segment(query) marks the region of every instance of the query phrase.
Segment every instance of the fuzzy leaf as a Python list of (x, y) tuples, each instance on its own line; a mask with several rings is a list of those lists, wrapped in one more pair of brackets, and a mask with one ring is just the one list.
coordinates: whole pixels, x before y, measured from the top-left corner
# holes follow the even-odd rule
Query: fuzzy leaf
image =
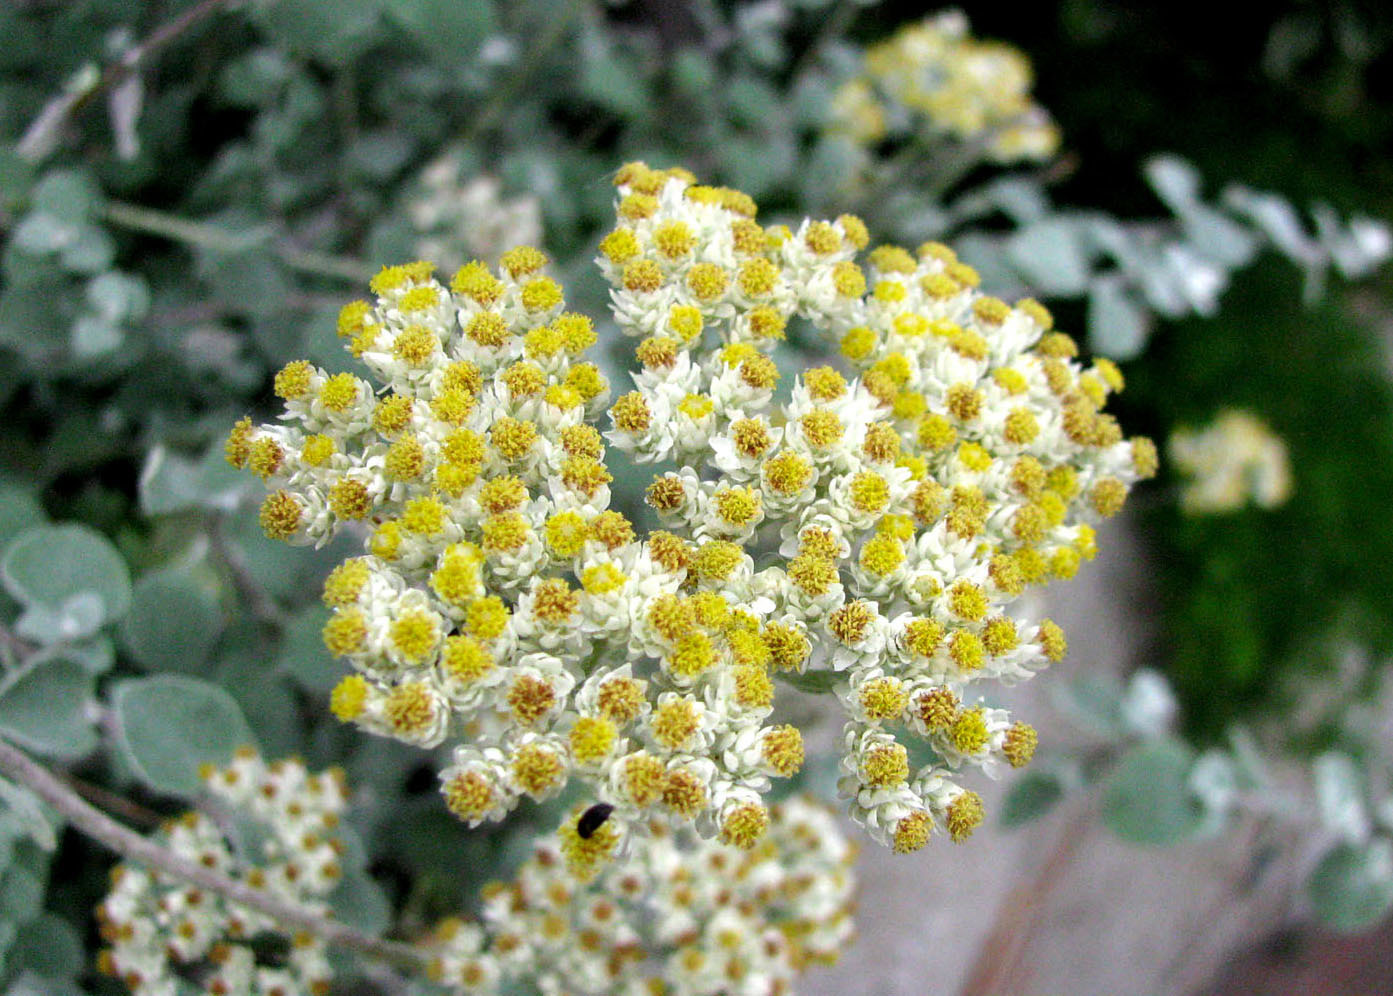
[(178, 675), (163, 675), (127, 680), (117, 685), (111, 700), (118, 726), (120, 746), (134, 773), (157, 791), (181, 795), (194, 795), (200, 787), (199, 767), (205, 763), (224, 765), (241, 745), (255, 745), (253, 735), (237, 703), (226, 691), (206, 681)]
[(79, 663), (59, 658), (40, 663), (0, 694), (0, 731), (33, 751), (65, 758), (77, 758), (89, 753), (96, 745), (96, 737), (88, 717), (88, 708), (94, 698), (94, 675)]
[(25, 531), (6, 548), (0, 568), (0, 578), (11, 595), (27, 607), (36, 607), (60, 613), (67, 607), (71, 610), (74, 596), (94, 595), (100, 600), (102, 622), (118, 620), (129, 608), (131, 592), (129, 573), (124, 561), (111, 543), (96, 531), (81, 525), (39, 526)]
[(1200, 829), (1204, 810), (1189, 789), (1189, 776), (1194, 754), (1184, 743), (1170, 739), (1150, 742), (1134, 749), (1125, 755), (1107, 778), (1102, 794), (1102, 814), (1104, 822), (1116, 835), (1131, 843), (1156, 846), (1170, 846), (1186, 840)]
[(1393, 843), (1384, 837), (1363, 845), (1341, 843), (1326, 853), (1312, 873), (1307, 883), (1308, 894), (1319, 919), (1335, 930), (1353, 932), (1372, 926), (1382, 919), (1393, 903)]

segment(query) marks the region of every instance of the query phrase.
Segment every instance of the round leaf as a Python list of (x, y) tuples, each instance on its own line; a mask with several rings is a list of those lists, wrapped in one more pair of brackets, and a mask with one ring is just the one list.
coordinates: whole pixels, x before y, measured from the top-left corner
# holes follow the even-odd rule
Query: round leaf
[(1327, 852), (1314, 870), (1306, 885), (1317, 916), (1326, 924), (1336, 930), (1353, 932), (1372, 926), (1384, 916), (1393, 903), (1393, 842), (1382, 837), (1366, 845), (1340, 844)]
[(130, 655), (143, 666), (152, 670), (194, 671), (206, 664), (222, 628), (222, 613), (215, 594), (204, 581), (185, 568), (174, 568), (146, 575), (136, 583), (129, 612), (121, 626), (122, 641)]
[(11, 954), (13, 964), (47, 979), (69, 979), (81, 972), (85, 957), (80, 937), (68, 921), (52, 913), (43, 913), (20, 928)]
[(1191, 749), (1175, 740), (1160, 740), (1135, 748), (1122, 759), (1107, 779), (1102, 796), (1102, 813), (1105, 824), (1120, 837), (1130, 842), (1145, 845), (1170, 846), (1181, 842), (1198, 832), (1203, 818), (1203, 808), (1190, 791), (1188, 779), (1193, 759)]
[(1064, 796), (1064, 787), (1058, 777), (1052, 773), (1044, 771), (1031, 771), (1022, 775), (1012, 784), (1005, 797), (1000, 813), (1000, 824), (1007, 829), (1020, 826), (1042, 816), (1051, 810)]
[(129, 607), (131, 594), (129, 574), (125, 563), (115, 548), (104, 536), (85, 526), (71, 525), (42, 526), (26, 530), (7, 547), (0, 570), (0, 578), (11, 595), (27, 606), (61, 612), (74, 596), (92, 593), (101, 599), (104, 620), (110, 622), (123, 616)]
[(311, 606), (297, 615), (287, 626), (277, 659), (277, 669), (289, 676), (308, 691), (327, 694), (344, 675), (344, 668), (328, 651), (324, 644), (322, 631), (331, 614), (321, 606)]
[(1087, 318), (1090, 345), (1097, 351), (1119, 360), (1131, 359), (1140, 353), (1145, 346), (1150, 330), (1150, 319), (1117, 279), (1106, 277), (1095, 280), (1089, 295)]
[(781, 672), (777, 676), (786, 683), (802, 692), (813, 694), (822, 694), (831, 691), (844, 676), (834, 671), (809, 671), (804, 673), (794, 672)]
[(0, 548), (11, 539), (30, 527), (42, 524), (45, 519), (45, 515), (37, 500), (29, 490), (10, 484), (0, 485)]
[(239, 746), (254, 744), (254, 737), (237, 703), (226, 691), (206, 681), (178, 675), (162, 675), (120, 682), (113, 695), (113, 708), (118, 725), (121, 745), (134, 773), (156, 790), (176, 794), (193, 795), (201, 785), (198, 768), (205, 763), (224, 765)]
[(68, 758), (79, 757), (91, 751), (97, 744), (88, 716), (88, 707), (93, 698), (94, 676), (79, 663), (63, 659), (52, 659), (39, 664), (0, 694), (0, 731), (28, 748), (39, 752)]

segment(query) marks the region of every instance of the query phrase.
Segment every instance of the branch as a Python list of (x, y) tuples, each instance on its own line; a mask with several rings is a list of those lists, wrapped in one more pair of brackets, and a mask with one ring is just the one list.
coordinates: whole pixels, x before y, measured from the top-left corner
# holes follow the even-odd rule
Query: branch
[(323, 917), (188, 860), (139, 835), (88, 804), (58, 778), (7, 741), (0, 738), (0, 772), (31, 789), (76, 828), (128, 860), (215, 893), (232, 902), (268, 915), (287, 927), (307, 931), (331, 943), (414, 973), (425, 973), (428, 963), (426, 955), (408, 945), (372, 937), (332, 919)]
[(254, 616), (261, 622), (280, 632), (284, 631), (291, 617), (252, 577), (245, 558), (227, 539), (223, 516), (215, 515), (210, 518), (208, 530), (213, 550), (230, 574), (234, 587), (240, 596), (250, 607)]
[(16, 148), (20, 156), (32, 161), (42, 160), (56, 148), (60, 131), (67, 120), (103, 92), (115, 86), (139, 69), (145, 59), (223, 7), (229, 0), (203, 0), (153, 32), (144, 40), (132, 47), (95, 79), (71, 88), (48, 102), (28, 128)]
[[(216, 252), (232, 254), (252, 249), (265, 241), (264, 235), (258, 232), (239, 233), (214, 224), (187, 219), (151, 208), (110, 200), (103, 209), (104, 219), (118, 227), (195, 246)], [(366, 263), (273, 243), (268, 247), (287, 267), (301, 272), (359, 283), (368, 283), (376, 271)]]
[(562, 9), (551, 14), (551, 23), (527, 54), (515, 73), (493, 92), (488, 103), (464, 130), (457, 141), (459, 145), (467, 147), (494, 125), (539, 68), (552, 49), (562, 40), (574, 19), (586, 6), (585, 0), (569, 0)]

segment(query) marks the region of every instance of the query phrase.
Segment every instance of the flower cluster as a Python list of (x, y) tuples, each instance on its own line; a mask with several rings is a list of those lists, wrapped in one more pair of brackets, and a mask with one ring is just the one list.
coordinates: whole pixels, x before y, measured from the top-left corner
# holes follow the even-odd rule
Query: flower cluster
[(852, 938), (853, 851), (826, 808), (794, 797), (772, 808), (769, 833), (762, 845), (748, 852), (697, 837), (689, 830), (657, 822), (635, 841), (629, 860), (585, 886), (577, 886), (563, 868), (563, 843), (543, 842), (511, 883), (485, 887), (481, 923), (442, 923), (432, 944), (432, 977), (455, 991), (479, 995), (511, 990), (509, 984), (524, 981), (541, 993), (698, 996), (791, 993), (794, 977), (811, 965), (833, 963)]
[(487, 174), (467, 178), (465, 166), (458, 153), (446, 153), (426, 166), (406, 207), (406, 214), (417, 235), (414, 251), (418, 258), (431, 260), (451, 272), (474, 256), (494, 263), (507, 248), (539, 241), (542, 226), (540, 202), (534, 197), (503, 198), (501, 181)]
[(1016, 49), (1003, 43), (980, 41), (970, 36), (968, 22), (960, 11), (949, 11), (905, 27), (865, 53), (864, 75), (851, 79), (835, 95), (831, 108), (832, 128), (867, 146), (889, 138), (940, 137), (980, 145), (990, 160), (1001, 163), (1049, 158), (1059, 146), (1059, 131), (1046, 110), (1031, 100), (1032, 73), (1028, 59)]
[[(328, 994), (332, 974), (323, 940), (308, 934), (295, 934), (278, 964), (260, 964), (254, 938), (281, 929), (273, 919), (163, 874), (124, 864), (113, 869), (111, 891), (98, 908), (102, 937), (109, 946), (101, 955), (101, 970), (122, 980), (136, 996), (172, 996), (193, 978), (209, 996)], [(217, 804), (258, 825), (259, 834), (244, 834), (237, 857), (220, 824), (200, 811), (191, 811), (164, 826), (155, 837), (175, 855), (197, 865), (233, 877), (302, 908), (323, 914), (327, 909), (325, 898), (341, 880), (341, 843), (334, 834), (347, 799), (340, 772), (312, 774), (296, 761), (263, 762), (253, 750), (242, 750), (226, 768), (205, 771), (204, 784)], [(248, 852), (258, 855), (255, 864), (245, 860)]]
[(1168, 441), (1168, 455), (1179, 473), (1192, 479), (1181, 493), (1181, 506), (1189, 515), (1220, 514), (1237, 510), (1250, 503), (1264, 509), (1276, 508), (1286, 502), (1292, 492), (1292, 479), (1286, 444), (1261, 419), (1246, 410), (1224, 410), (1209, 425), (1199, 430), (1176, 429)]
[[(286, 409), (279, 425), (237, 424), (227, 455), (275, 488), (260, 510), (266, 534), (292, 542), (324, 542), (343, 525), (367, 526), (367, 555), (345, 561), (326, 582), (326, 645), (354, 669), (331, 696), (334, 713), (366, 729), (427, 747), (460, 737), (441, 784), (449, 808), (469, 823), (501, 818), (524, 796), (547, 799), (578, 776), (625, 826), (667, 813), (748, 848), (767, 831), (769, 778), (795, 774), (804, 754), (798, 729), (771, 723), (777, 673), (830, 675), (848, 711), (843, 792), (874, 837), (905, 851), (922, 846), (936, 827), (961, 840), (981, 818), (980, 799), (954, 781), (956, 769), (1024, 765), (1036, 742), (1032, 729), (968, 696), (979, 681), (1023, 679), (1065, 651), (1059, 627), (1006, 613), (1027, 585), (1070, 574), (1095, 551), (1091, 519), (1117, 513), (1131, 483), (1156, 471), (1155, 447), (1126, 439), (1102, 407), (1122, 378), (1106, 359), (1085, 367), (1039, 303), (1008, 304), (977, 292), (978, 275), (943, 246), (879, 247), (857, 262), (870, 239), (856, 217), (764, 228), (744, 193), (696, 184), (689, 173), (630, 164), (616, 174), (618, 226), (601, 241), (599, 258), (621, 330), (639, 340), (634, 388), (609, 404), (607, 382), (583, 353), (597, 338), (588, 318), (569, 312), (537, 249), (508, 251), (498, 271), (471, 262), (444, 287), (424, 264), (388, 268), (372, 282), (376, 300), (345, 307), (339, 330), (382, 387), (295, 361), (275, 378)], [(776, 403), (781, 372), (771, 355), (793, 321), (813, 324), (838, 343), (851, 377), (828, 365), (806, 370)], [(656, 471), (645, 497), (660, 527), (642, 534), (610, 504), (605, 440)], [(931, 759), (911, 771), (907, 740), (921, 741)], [(609, 408), (605, 437), (592, 425)]]

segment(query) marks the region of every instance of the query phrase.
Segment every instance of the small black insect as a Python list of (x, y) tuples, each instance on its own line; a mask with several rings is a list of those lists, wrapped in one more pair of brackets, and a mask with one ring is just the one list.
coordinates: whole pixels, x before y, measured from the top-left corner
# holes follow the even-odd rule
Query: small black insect
[(582, 839), (589, 839), (609, 817), (613, 811), (614, 807), (606, 803), (597, 803), (588, 808), (579, 818), (577, 824), (577, 834)]

